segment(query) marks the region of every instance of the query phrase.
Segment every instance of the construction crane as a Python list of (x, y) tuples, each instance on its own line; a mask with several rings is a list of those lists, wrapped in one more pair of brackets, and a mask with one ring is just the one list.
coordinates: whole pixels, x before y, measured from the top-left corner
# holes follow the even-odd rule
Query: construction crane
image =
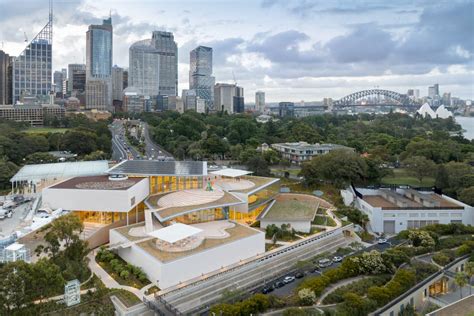
[(26, 42), (27, 44), (28, 40), (26, 32), (24, 32), (24, 36), (25, 38), (24, 42)]
[(234, 72), (232, 69), (233, 80), (235, 85), (237, 86), (237, 83)]

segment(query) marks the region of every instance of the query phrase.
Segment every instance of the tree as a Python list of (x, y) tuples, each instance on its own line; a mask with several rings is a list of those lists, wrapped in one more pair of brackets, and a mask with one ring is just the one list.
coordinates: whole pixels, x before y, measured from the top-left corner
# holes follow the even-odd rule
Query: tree
[(468, 281), (470, 292), (471, 295), (472, 293), (472, 288), (471, 284), (472, 278), (474, 275), (474, 262), (473, 262), (470, 261), (465, 264), (465, 272), (468, 278), (469, 283)]
[(436, 166), (434, 162), (422, 156), (414, 156), (404, 160), (403, 163), (407, 170), (410, 174), (417, 178), (420, 183), (421, 184), (424, 177), (429, 176), (433, 174)]
[(43, 258), (31, 266), (32, 280), (31, 286), (34, 290), (35, 294), (40, 300), (54, 295), (59, 292), (64, 285), (65, 281), (61, 274), (60, 268), (55, 264), (51, 262), (45, 258)]
[(473, 206), (474, 206), (474, 186), (470, 186), (470, 187), (462, 189), (459, 194), (459, 199), (465, 203), (470, 205)]
[(9, 181), (15, 174), (18, 170), (19, 168), (14, 163), (9, 161), (5, 161), (0, 159), (0, 189), (6, 189), (10, 187), (10, 183)]
[(17, 262), (8, 263), (0, 268), (0, 293), (1, 315), (9, 315), (11, 310), (14, 310), (22, 307), (31, 305), (35, 294), (32, 286), (33, 280), (31, 269), (31, 266), (23, 261), (15, 261)]
[(312, 185), (317, 184), (323, 181), (332, 183), (339, 188), (344, 188), (352, 182), (359, 182), (365, 180), (367, 177), (367, 164), (359, 155), (349, 150), (334, 150), (326, 154), (314, 157), (311, 161), (303, 164), (301, 173), (304, 177), (307, 184)]
[(31, 154), (26, 157), (26, 162), (30, 164), (37, 164), (50, 163), (57, 162), (57, 158), (56, 158), (52, 155), (46, 152), (36, 152), (32, 154)]
[(414, 247), (420, 247), (433, 248), (435, 245), (435, 241), (431, 235), (427, 231), (419, 230), (410, 230), (408, 236)]
[(466, 273), (462, 272), (457, 272), (455, 275), (454, 281), (457, 286), (459, 286), (460, 293), (460, 297), (461, 299), (463, 298), (462, 289), (468, 282), (468, 279)]
[(444, 189), (449, 187), (449, 175), (444, 165), (440, 165), (437, 170), (435, 181), (435, 186), (440, 189)]

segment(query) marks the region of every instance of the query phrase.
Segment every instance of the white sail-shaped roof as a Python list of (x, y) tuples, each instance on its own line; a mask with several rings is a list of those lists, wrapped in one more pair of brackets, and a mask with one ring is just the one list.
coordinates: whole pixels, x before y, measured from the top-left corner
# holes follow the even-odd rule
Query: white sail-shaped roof
[(451, 111), (447, 110), (445, 106), (443, 105), (442, 105), (438, 107), (435, 113), (439, 119), (440, 118), (445, 119), (453, 116), (453, 113)]
[(424, 117), (430, 116), (432, 118), (436, 118), (436, 114), (433, 110), (428, 103), (424, 103), (417, 111), (417, 113), (418, 113)]

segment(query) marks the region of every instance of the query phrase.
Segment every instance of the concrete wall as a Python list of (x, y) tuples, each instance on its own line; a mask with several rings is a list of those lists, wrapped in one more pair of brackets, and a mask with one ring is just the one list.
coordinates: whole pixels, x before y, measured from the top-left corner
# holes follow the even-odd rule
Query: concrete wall
[[(426, 209), (412, 209), (390, 210), (383, 210), (378, 207), (373, 207), (368, 203), (361, 199), (357, 199), (358, 208), (369, 216), (370, 226), (374, 232), (383, 232), (384, 225), (384, 221), (395, 221), (395, 233), (408, 229), (408, 221), (437, 221), (441, 224), (448, 224), (454, 221), (462, 221), (462, 223), (467, 225), (469, 224), (473, 226), (474, 208), (469, 206), (465, 205), (465, 209), (438, 209), (434, 210)], [(454, 202), (455, 200), (448, 198)]]
[(273, 224), (277, 226), (277, 227), (281, 227), (282, 224), (290, 224), (292, 228), (296, 230), (294, 231), (308, 233), (311, 231), (311, 221), (278, 221), (272, 220), (262, 219), (260, 223), (260, 227), (265, 229), (268, 226)]
[(149, 194), (149, 178), (145, 178), (127, 190), (97, 190), (75, 189), (57, 189), (50, 187), (43, 190), (42, 193), (43, 204), (49, 206), (54, 209), (61, 208), (68, 210), (104, 211), (124, 212), (128, 211), (146, 198)]
[[(199, 252), (195, 254), (171, 261), (163, 263), (136, 245), (123, 249), (119, 249), (119, 255), (126, 261), (142, 268), (150, 280), (157, 282), (160, 288), (164, 289), (188, 280), (198, 277), (202, 275), (219, 269), (226, 266), (237, 263), (241, 260), (247, 259), (265, 252), (265, 237), (263, 233), (259, 233), (254, 235)], [(118, 242), (127, 240), (118, 233), (112, 230), (110, 233), (110, 243), (114, 244)]]

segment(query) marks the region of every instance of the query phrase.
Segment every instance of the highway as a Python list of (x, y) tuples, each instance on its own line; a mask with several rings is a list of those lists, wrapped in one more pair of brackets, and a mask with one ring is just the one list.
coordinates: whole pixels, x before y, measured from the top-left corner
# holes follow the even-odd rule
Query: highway
[(141, 155), (134, 147), (130, 145), (126, 139), (125, 135), (125, 131), (122, 120), (115, 120), (109, 127), (111, 131), (112, 135), (112, 147), (113, 151), (112, 156), (112, 160), (119, 162), (123, 160), (130, 159), (141, 159)]
[(144, 136), (145, 144), (145, 149), (146, 155), (148, 158), (157, 159), (174, 159), (173, 156), (162, 147), (161, 146), (154, 143), (149, 134), (149, 127), (147, 123), (141, 123), (142, 131)]

